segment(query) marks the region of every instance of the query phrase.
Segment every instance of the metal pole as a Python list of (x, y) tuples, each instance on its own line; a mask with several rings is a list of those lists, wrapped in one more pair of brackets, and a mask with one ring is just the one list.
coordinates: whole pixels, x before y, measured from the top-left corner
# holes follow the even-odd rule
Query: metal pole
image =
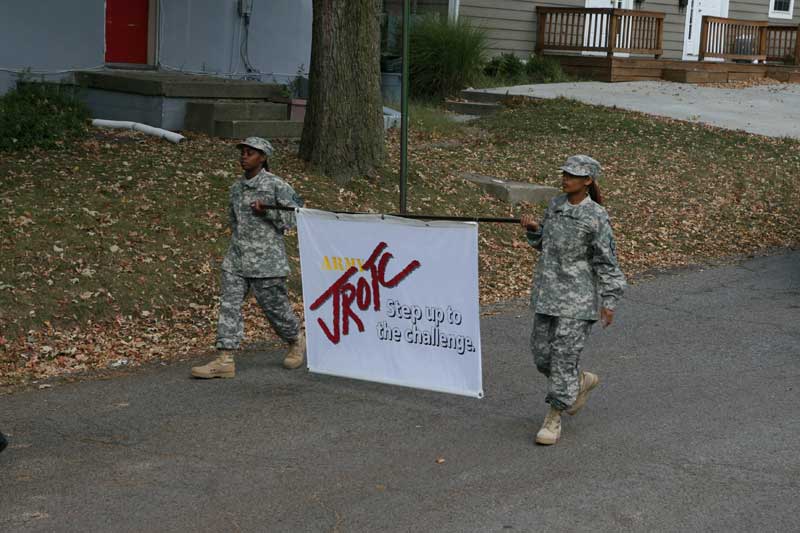
[[(520, 218), (500, 217), (479, 217), (461, 216), (439, 215), (411, 214), (405, 213), (391, 213), (386, 216), (400, 217), (409, 219), (426, 220), (459, 221), (493, 223), (511, 223), (515, 224), (520, 223)], [(265, 205), (264, 209), (284, 211), (296, 211), (295, 207), (276, 205)], [(348, 215), (379, 215), (380, 213), (343, 211), (327, 211), (330, 213)]]
[(410, 0), (404, 0), (404, 9), (402, 31), (402, 38), (403, 42), (402, 49), (402, 76), (401, 99), (401, 146), (400, 191), (400, 201), (399, 210), (401, 214), (406, 212), (407, 208), (408, 143), (408, 114), (409, 80), (409, 50), (410, 16)]

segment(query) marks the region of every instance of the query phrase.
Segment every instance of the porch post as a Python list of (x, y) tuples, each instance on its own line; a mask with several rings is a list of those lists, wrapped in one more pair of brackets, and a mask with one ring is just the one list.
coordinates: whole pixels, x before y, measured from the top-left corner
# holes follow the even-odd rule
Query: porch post
[(607, 35), (607, 57), (613, 57), (616, 42), (618, 23), (619, 23), (618, 18), (616, 14), (616, 10), (612, 9), (609, 13), (609, 25)]
[(537, 18), (536, 43), (535, 48), (535, 55), (539, 56), (543, 53), (545, 38), (545, 25), (546, 15), (541, 8), (541, 6), (536, 6), (535, 10)]
[(698, 61), (701, 62), (704, 60), (708, 41), (709, 25), (708, 16), (703, 16), (702, 19), (701, 33), (700, 40), (698, 57)]
[(800, 25), (798, 25), (795, 35), (796, 43), (795, 41), (794, 62), (795, 65), (800, 65)]
[(759, 28), (759, 46), (758, 55), (765, 57), (762, 61), (763, 64), (766, 64), (767, 48), (767, 38), (768, 26), (763, 26)]
[(655, 59), (660, 59), (663, 52), (663, 47), (664, 25), (664, 19), (665, 18), (661, 17), (657, 19), (657, 49), (662, 52), (655, 54)]

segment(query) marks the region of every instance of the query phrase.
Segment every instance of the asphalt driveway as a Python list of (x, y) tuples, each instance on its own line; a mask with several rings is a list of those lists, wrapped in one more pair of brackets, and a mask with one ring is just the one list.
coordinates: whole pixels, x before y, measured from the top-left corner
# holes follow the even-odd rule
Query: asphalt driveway
[(740, 130), (767, 136), (800, 138), (800, 84), (779, 83), (736, 89), (697, 86), (691, 84), (651, 81), (616, 83), (586, 82), (527, 85), (486, 89), (482, 91), (499, 94), (524, 95), (546, 99), (564, 97), (591, 104), (620, 108), (677, 119), (700, 122), (727, 129)]
[(481, 400), (282, 370), (280, 352), (243, 353), (234, 380), (199, 381), (189, 379), (190, 362), (143, 370), (110, 380), (73, 383), (0, 397), (0, 426), (12, 435), (11, 446), (0, 455), (0, 532), (250, 531), (524, 532), (799, 531), (797, 498), (800, 493), (800, 385), (800, 251), (729, 266), (664, 275), (630, 288), (610, 329), (594, 331), (584, 354), (587, 367), (601, 375), (602, 383), (582, 412), (566, 420), (561, 443), (540, 448), (531, 441), (545, 412), (545, 382), (536, 372), (527, 347), (531, 317), (522, 301), (484, 310), (482, 321), (485, 398)]

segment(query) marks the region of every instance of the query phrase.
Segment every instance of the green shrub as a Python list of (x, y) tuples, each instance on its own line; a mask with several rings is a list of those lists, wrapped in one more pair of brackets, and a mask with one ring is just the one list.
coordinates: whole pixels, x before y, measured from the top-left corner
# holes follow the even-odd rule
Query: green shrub
[(555, 59), (551, 57), (541, 56), (531, 56), (526, 65), (526, 73), (531, 83), (553, 83), (570, 81), (571, 79), (562, 69), (560, 63)]
[(419, 98), (444, 97), (451, 95), (468, 86), (481, 76), (484, 65), (488, 43), (485, 31), (470, 24), (466, 18), (453, 21), (446, 18), (428, 14), (415, 20), (410, 29), (410, 82), (412, 95)]
[(517, 79), (523, 76), (526, 71), (526, 64), (518, 57), (511, 53), (504, 53), (499, 56), (492, 58), (486, 66), (484, 70), (485, 74), (491, 77), (506, 79)]
[(532, 56), (526, 62), (511, 53), (504, 53), (491, 59), (485, 67), (483, 79), (479, 81), (478, 86), (501, 86), (518, 85), (534, 83), (547, 83), (571, 81), (573, 79), (563, 71), (558, 61), (553, 58)]
[(66, 140), (83, 136), (87, 131), (87, 119), (89, 114), (84, 104), (78, 100), (74, 88), (70, 86), (45, 83), (33, 83), (25, 81), (19, 83), (17, 87), (0, 97), (0, 151), (13, 151), (33, 147), (52, 148)]
[(493, 78), (498, 76), (500, 71), (501, 65), (501, 60), (499, 56), (496, 56), (491, 59), (487, 63), (484, 68), (484, 74), (489, 77)]

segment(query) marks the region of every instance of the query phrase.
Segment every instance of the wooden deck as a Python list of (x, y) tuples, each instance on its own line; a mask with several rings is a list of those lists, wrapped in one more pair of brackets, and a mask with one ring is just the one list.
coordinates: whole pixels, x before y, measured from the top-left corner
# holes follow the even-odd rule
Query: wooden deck
[(720, 83), (763, 78), (772, 78), (780, 81), (800, 83), (800, 66), (792, 66), (727, 62), (703, 62), (642, 58), (610, 57), (545, 54), (560, 61), (564, 71), (582, 79), (611, 82), (654, 80), (664, 80), (688, 83)]
[[(788, 82), (800, 82), (800, 26), (775, 26), (767, 22), (703, 16), (699, 55), (701, 61), (663, 60), (664, 13), (650, 11), (598, 8), (561, 8), (537, 6), (537, 35), (536, 54), (557, 58), (565, 71), (580, 78), (611, 82), (646, 80), (665, 80), (690, 83), (722, 83), (761, 78), (771, 78)], [(702, 61), (704, 57), (720, 61)]]

